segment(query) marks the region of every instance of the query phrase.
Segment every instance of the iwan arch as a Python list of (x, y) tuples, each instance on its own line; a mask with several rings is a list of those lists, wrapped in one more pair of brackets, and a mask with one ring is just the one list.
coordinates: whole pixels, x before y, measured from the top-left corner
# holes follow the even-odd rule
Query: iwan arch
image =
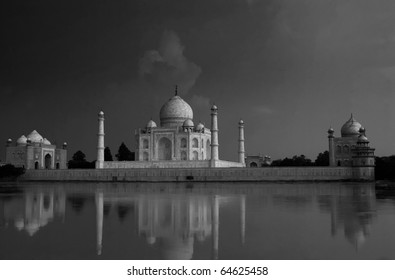
[(202, 123), (194, 124), (193, 119), (193, 111), (189, 104), (179, 97), (176, 90), (175, 95), (166, 102), (162, 107), (160, 111), (160, 125), (158, 126), (154, 120), (150, 120), (145, 127), (136, 131), (135, 135), (136, 145), (135, 153), (136, 161), (104, 161), (104, 113), (100, 112), (98, 116), (99, 126), (96, 169), (146, 168), (206, 168), (229, 167), (245, 167), (244, 130), (244, 122), (240, 119), (239, 126), (239, 143), (238, 147), (239, 161), (237, 162), (219, 160), (218, 123), (218, 109), (214, 104), (211, 109), (211, 129), (206, 128)]

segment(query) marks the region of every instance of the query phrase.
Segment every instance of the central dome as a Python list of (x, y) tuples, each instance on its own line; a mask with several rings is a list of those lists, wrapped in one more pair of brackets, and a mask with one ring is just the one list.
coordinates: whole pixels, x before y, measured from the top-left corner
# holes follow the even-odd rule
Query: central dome
[(362, 126), (359, 122), (355, 120), (353, 116), (351, 114), (351, 118), (342, 126), (341, 131), (341, 136), (344, 137), (355, 137), (360, 135), (360, 131), (359, 131)]
[(160, 118), (161, 126), (167, 127), (171, 127), (182, 126), (185, 120), (189, 119), (193, 120), (193, 113), (192, 109), (189, 104), (182, 99), (182, 98), (177, 95), (175, 95), (166, 102), (162, 107), (160, 111)]
[(44, 140), (42, 136), (35, 130), (33, 130), (27, 137), (28, 140), (29, 138), (31, 142), (34, 143), (42, 143)]

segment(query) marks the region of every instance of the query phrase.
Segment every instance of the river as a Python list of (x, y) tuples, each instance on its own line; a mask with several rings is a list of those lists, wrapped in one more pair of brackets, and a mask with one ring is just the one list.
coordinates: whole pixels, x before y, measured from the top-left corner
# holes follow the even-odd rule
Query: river
[(395, 196), (376, 195), (374, 183), (165, 183), (0, 183), (0, 259), (107, 259), (242, 259), (300, 259), (304, 260), (317, 259), (321, 260), (338, 259), (395, 259)]

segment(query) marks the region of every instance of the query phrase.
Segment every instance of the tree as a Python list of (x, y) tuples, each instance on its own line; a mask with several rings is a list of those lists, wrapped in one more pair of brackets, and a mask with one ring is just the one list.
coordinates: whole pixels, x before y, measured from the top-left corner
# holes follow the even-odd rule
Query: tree
[(16, 166), (9, 164), (5, 164), (7, 165), (0, 166), (0, 178), (10, 177), (11, 178), (15, 178), (21, 175), (25, 172), (25, 169), (21, 167), (14, 167)]
[(72, 158), (73, 161), (82, 162), (86, 162), (86, 155), (80, 150), (75, 153), (74, 154)]
[(313, 165), (311, 160), (307, 158), (303, 155), (297, 156), (296, 155), (291, 158), (286, 158), (282, 160), (281, 159), (275, 160), (272, 162), (271, 166), (311, 166)]
[(80, 168), (84, 169), (88, 169), (95, 168), (95, 162), (88, 162), (86, 159), (86, 155), (80, 150), (75, 153), (74, 154), (72, 158), (73, 159), (68, 162), (68, 168), (71, 169), (80, 169)]
[(324, 153), (319, 153), (319, 154), (316, 159), (314, 163), (317, 166), (329, 166), (329, 152), (327, 151), (322, 152)]
[(124, 143), (125, 142), (122, 142), (118, 150), (118, 154), (117, 152), (116, 156), (119, 162), (120, 161), (133, 161), (134, 159), (134, 153), (131, 152)]
[(105, 147), (104, 152), (104, 161), (113, 161), (113, 159), (110, 148), (109, 147)]
[(393, 156), (376, 157), (375, 160), (375, 176), (376, 180), (385, 180), (383, 179), (390, 180), (394, 180), (395, 178), (395, 172), (394, 174), (395, 166), (395, 155), (391, 155)]

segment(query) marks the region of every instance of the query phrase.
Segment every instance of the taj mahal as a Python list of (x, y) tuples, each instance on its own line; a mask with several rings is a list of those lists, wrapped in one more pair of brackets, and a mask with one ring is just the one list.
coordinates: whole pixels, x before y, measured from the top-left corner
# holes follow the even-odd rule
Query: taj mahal
[(136, 161), (104, 161), (104, 113), (101, 111), (98, 115), (99, 124), (97, 154), (96, 169), (124, 168), (199, 168), (232, 167), (245, 167), (244, 130), (244, 123), (241, 119), (238, 124), (239, 134), (239, 143), (238, 148), (239, 162), (225, 161), (219, 159), (218, 123), (218, 108), (214, 104), (211, 109), (211, 129), (205, 127), (203, 123), (194, 124), (193, 119), (193, 111), (190, 105), (179, 96), (176, 87), (175, 95), (168, 100), (160, 109), (160, 126), (153, 119), (149, 120), (144, 128), (136, 129), (135, 138), (136, 142), (135, 157)]
[(237, 123), (238, 137), (238, 143), (237, 147), (238, 161), (229, 161), (220, 159), (219, 147), (218, 106), (212, 105), (211, 109), (211, 128), (206, 127), (202, 122), (195, 123), (193, 111), (190, 105), (178, 95), (176, 87), (175, 94), (163, 104), (160, 110), (158, 123), (151, 118), (144, 127), (135, 130), (135, 161), (105, 161), (104, 153), (105, 145), (104, 112), (100, 111), (98, 115), (97, 154), (95, 169), (90, 171), (67, 169), (67, 146), (65, 142), (62, 148), (58, 148), (35, 131), (26, 136), (21, 136), (14, 145), (11, 139), (7, 140), (6, 155), (6, 162), (19, 167), (24, 167), (27, 171), (23, 176), (23, 180), (90, 181), (173, 182), (187, 181), (211, 182), (228, 181), (322, 181), (343, 180), (356, 181), (360, 180), (371, 181), (375, 179), (375, 163), (374, 148), (370, 147), (365, 129), (353, 116), (341, 126), (340, 135), (336, 137), (333, 127), (328, 130), (329, 166), (285, 167), (272, 166), (268, 168), (256, 168), (262, 166), (255, 161), (261, 159), (245, 155), (244, 123), (242, 119)]

